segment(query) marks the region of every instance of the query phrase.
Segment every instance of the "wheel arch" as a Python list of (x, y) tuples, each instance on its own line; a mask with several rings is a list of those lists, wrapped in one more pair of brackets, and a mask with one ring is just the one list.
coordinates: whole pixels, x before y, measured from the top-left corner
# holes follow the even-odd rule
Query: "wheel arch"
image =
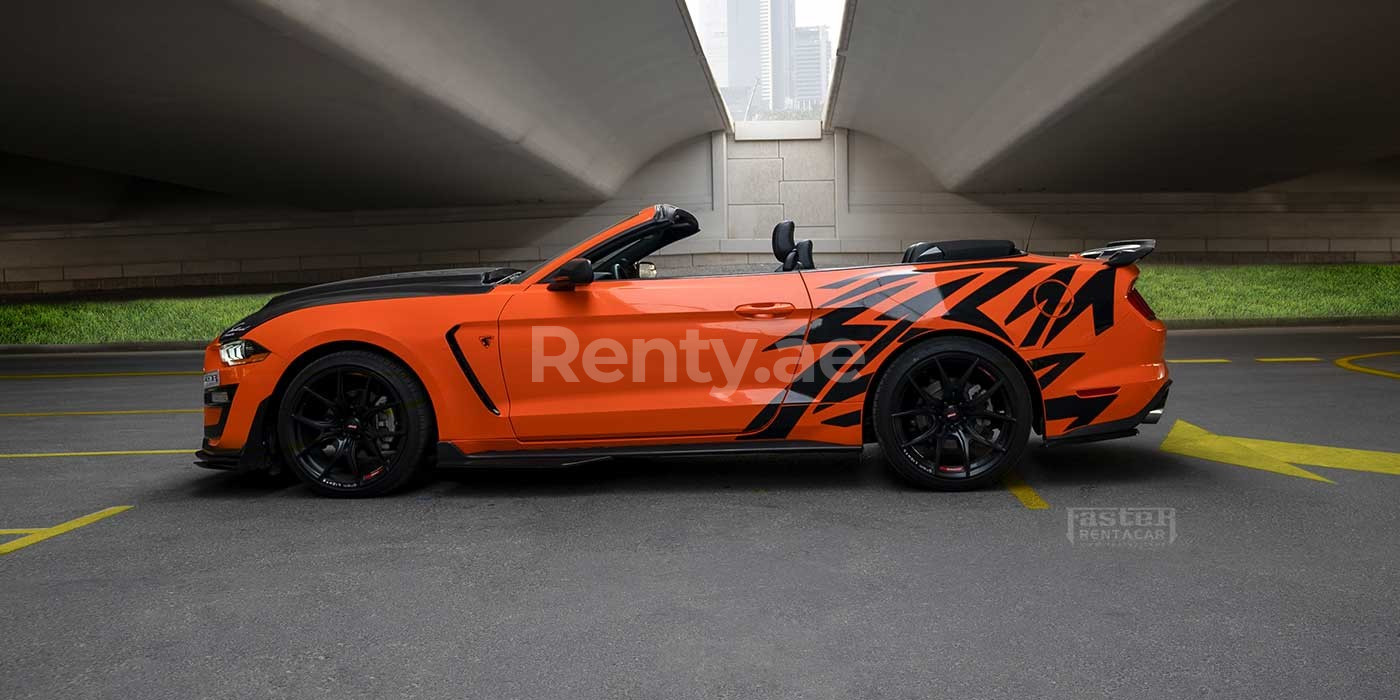
[(926, 330), (912, 340), (901, 345), (882, 362), (867, 388), (863, 401), (862, 441), (868, 443), (876, 441), (873, 419), (873, 403), (876, 391), (886, 372), (902, 354), (933, 340), (954, 337), (968, 338), (986, 343), (1007, 358), (1020, 372), (1032, 396), (1032, 428), (1038, 434), (1044, 435), (1044, 402), (1040, 385), (1027, 361), (1006, 342), (989, 334), (959, 329)]
[(423, 389), (429, 403), (429, 412), (433, 419), (431, 427), (431, 438), (434, 443), (438, 440), (437, 408), (433, 401), (432, 392), (428, 385), (410, 363), (388, 349), (370, 342), (350, 340), (337, 340), (314, 346), (305, 350), (290, 362), (280, 376), (271, 394), (267, 397), (268, 407), (263, 428), (270, 431), (263, 434), (271, 436), (276, 436), (276, 422), (281, 400), (292, 378), (312, 362), (335, 353), (345, 351), (363, 351), (379, 355), (402, 366)]

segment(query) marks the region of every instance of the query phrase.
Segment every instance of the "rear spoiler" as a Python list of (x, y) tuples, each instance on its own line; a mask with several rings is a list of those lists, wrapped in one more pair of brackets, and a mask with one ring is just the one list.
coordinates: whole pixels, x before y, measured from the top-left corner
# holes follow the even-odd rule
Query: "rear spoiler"
[(1100, 260), (1109, 267), (1121, 267), (1135, 262), (1151, 254), (1155, 249), (1156, 239), (1137, 239), (1111, 242), (1102, 247), (1085, 251), (1071, 257)]

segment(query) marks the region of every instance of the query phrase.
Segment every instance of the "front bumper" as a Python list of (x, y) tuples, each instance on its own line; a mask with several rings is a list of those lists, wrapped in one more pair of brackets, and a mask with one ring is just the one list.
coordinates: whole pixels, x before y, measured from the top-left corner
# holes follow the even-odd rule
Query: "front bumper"
[(1141, 411), (1132, 417), (1125, 419), (1086, 427), (1060, 437), (1044, 439), (1044, 444), (1049, 447), (1100, 441), (1134, 436), (1138, 434), (1137, 426), (1143, 424), (1155, 424), (1159, 422), (1164, 411), (1172, 381), (1168, 379)]
[(241, 462), (242, 450), (219, 450), (208, 446), (206, 442), (204, 447), (196, 452), (195, 465), (205, 468), (223, 470), (241, 470)]
[[(206, 425), (204, 438), (201, 449), (196, 452), (195, 465), (212, 469), (246, 471), (270, 470), (276, 466), (265, 427), (267, 415), (267, 401), (260, 402), (256, 410), (246, 438), (242, 447), (229, 449), (214, 446), (212, 442), (219, 439), (228, 415), (232, 409), (232, 391), (230, 391), (230, 402), (222, 408), (222, 419), (214, 425)], [(214, 390), (229, 390), (237, 387), (220, 387)]]
[(270, 354), (264, 359), (235, 366), (224, 365), (220, 358), (220, 344), (217, 340), (205, 348), (204, 363), (204, 425), (202, 446), (196, 454), (195, 464), (206, 468), (242, 471), (276, 469), (275, 451), (271, 448), (275, 431), (268, 427), (276, 384), (284, 368), (280, 357)]

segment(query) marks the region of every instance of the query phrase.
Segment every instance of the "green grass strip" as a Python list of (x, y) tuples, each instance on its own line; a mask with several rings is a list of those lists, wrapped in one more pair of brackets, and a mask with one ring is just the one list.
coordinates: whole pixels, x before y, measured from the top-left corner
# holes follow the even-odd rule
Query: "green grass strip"
[(1137, 284), (1138, 289), (1160, 317), (1167, 320), (1208, 320), (1371, 317), (1380, 316), (1400, 317), (1400, 265), (1353, 264), (1349, 265), (1242, 265), (1238, 266), (1152, 265), (1149, 258), (1142, 266), (1143, 273)]
[(211, 340), (221, 331), (262, 306), (271, 295), (263, 294), (105, 301), (73, 301), (0, 304), (0, 344), (93, 344), (100, 343)]
[[(1226, 320), (1400, 316), (1400, 265), (1245, 265), (1241, 266), (1153, 265), (1147, 261), (1137, 287), (1163, 320)], [(261, 306), (270, 294), (140, 299), (119, 301), (67, 301), (0, 304), (0, 344), (77, 344), (207, 340)]]

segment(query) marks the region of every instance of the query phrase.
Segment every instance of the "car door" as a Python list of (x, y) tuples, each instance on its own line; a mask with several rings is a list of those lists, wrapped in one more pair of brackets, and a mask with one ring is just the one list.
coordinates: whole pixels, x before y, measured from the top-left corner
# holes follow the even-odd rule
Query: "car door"
[(781, 399), (803, 351), (803, 337), (812, 310), (802, 278), (795, 272), (730, 276), (665, 279), (600, 280), (565, 291), (550, 291), (546, 284), (534, 284), (510, 299), (500, 318), (502, 362), (510, 403), (510, 419), (517, 438), (529, 441), (738, 434), (762, 427), (750, 425), (766, 404)]

